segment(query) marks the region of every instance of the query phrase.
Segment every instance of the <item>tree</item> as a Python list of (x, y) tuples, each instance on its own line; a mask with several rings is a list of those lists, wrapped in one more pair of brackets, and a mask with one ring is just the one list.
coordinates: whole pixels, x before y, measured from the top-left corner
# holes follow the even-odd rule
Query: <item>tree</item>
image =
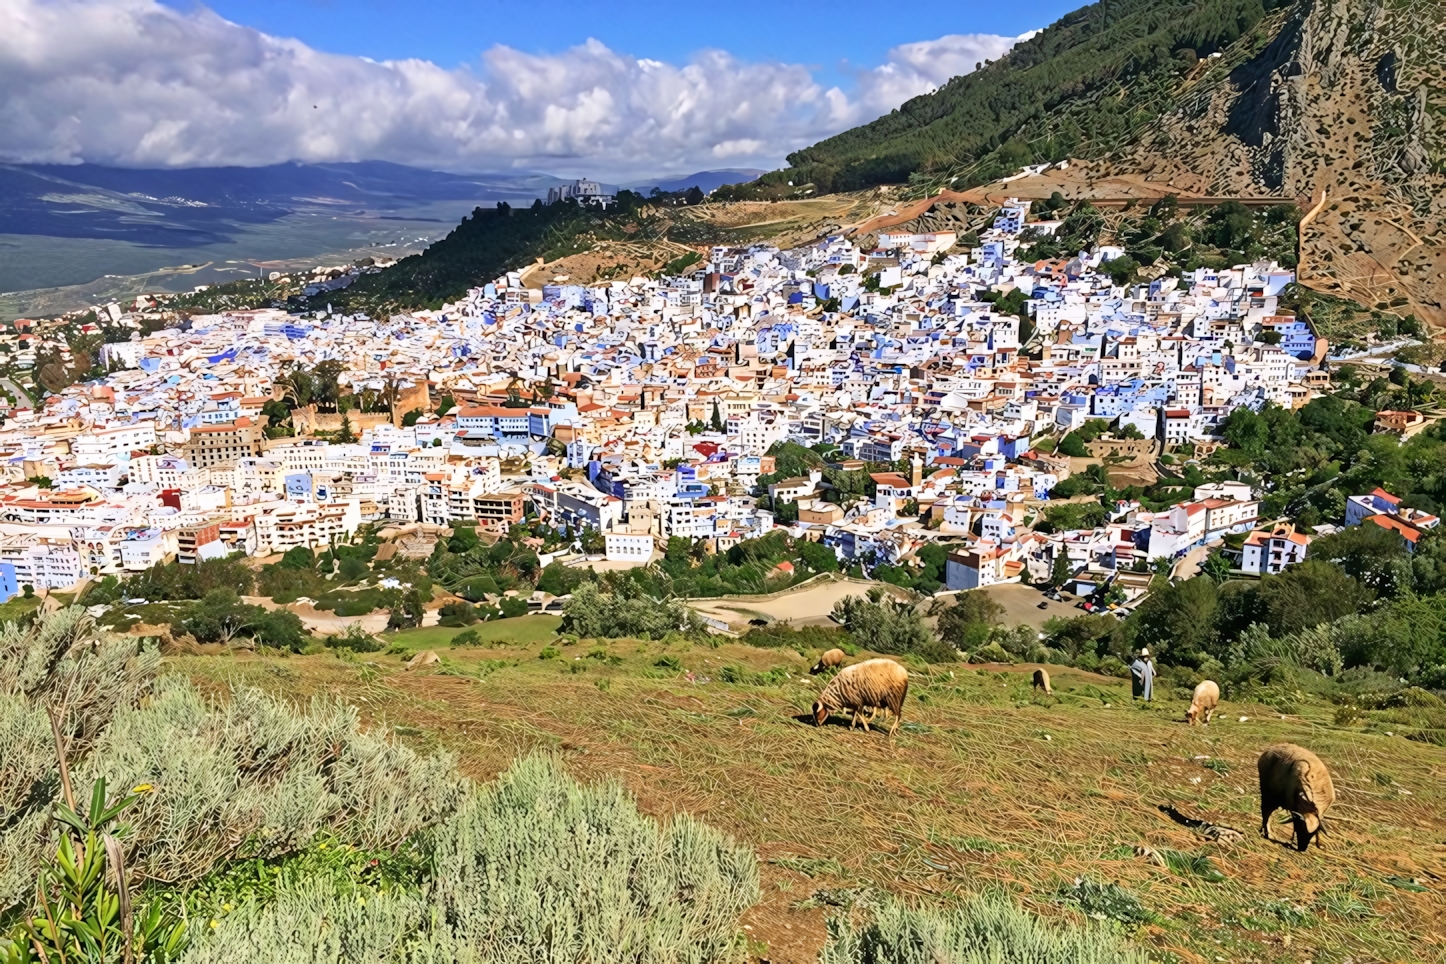
[(336, 411), (339, 403), (339, 377), (347, 369), (340, 360), (330, 359), (317, 364), (310, 375), (313, 387), (313, 397), (320, 407)]
[(356, 442), (357, 438), (348, 415), (343, 413), (340, 430), (337, 435), (337, 442), (341, 444), (348, 444)]
[(940, 637), (958, 650), (972, 651), (987, 642), (995, 628), (1002, 623), (1005, 613), (1004, 607), (983, 590), (973, 590), (957, 594), (954, 604), (943, 611), (938, 618), (937, 630)]
[(405, 413), (402, 420), (403, 427), (414, 427), (425, 413), (420, 409), (413, 409)]
[(1320, 624), (1331, 622), (1361, 610), (1370, 603), (1374, 593), (1332, 563), (1317, 559), (1308, 559), (1276, 575), (1263, 577), (1255, 593), (1259, 610), (1274, 636), (1283, 637)]
[(1412, 561), (1404, 539), (1396, 532), (1371, 523), (1365, 523), (1347, 528), (1316, 540), (1310, 547), (1310, 556), (1314, 559), (1329, 561), (1341, 567), (1344, 572), (1379, 595), (1391, 596), (1412, 586)]
[(277, 565), (283, 568), (295, 570), (307, 570), (314, 569), (316, 565), (316, 558), (312, 550), (305, 546), (295, 546), (285, 552)]
[(297, 614), (284, 609), (268, 610), (261, 607), (255, 607), (258, 611), (254, 614), (247, 628), (259, 646), (260, 645), (297, 652), (304, 647), (308, 633)]
[(1104, 271), (1109, 274), (1113, 283), (1117, 286), (1123, 286), (1129, 284), (1139, 267), (1138, 263), (1132, 256), (1126, 255), (1106, 262), (1101, 266)]
[(311, 403), (316, 389), (316, 381), (312, 374), (307, 372), (302, 366), (285, 363), (277, 380), (277, 385), (282, 389), (283, 397), (297, 407), (305, 407)]
[(1049, 580), (1049, 584), (1051, 588), (1057, 589), (1070, 579), (1073, 573), (1073, 567), (1069, 561), (1065, 552), (1061, 551), (1056, 554), (1052, 564)]
[(424, 603), (420, 591), (414, 587), (405, 591), (396, 605), (390, 610), (387, 629), (398, 629), (419, 626), (424, 614)]
[(588, 526), (583, 528), (579, 538), (583, 552), (590, 554), (597, 554), (605, 551), (606, 546), (604, 533), (594, 527)]
[(912, 605), (890, 597), (885, 600), (883, 589), (870, 590), (869, 599), (850, 595), (835, 605), (832, 615), (861, 646), (876, 652), (891, 654), (913, 653), (932, 662), (947, 662), (957, 658), (952, 648), (936, 639), (929, 631), (917, 609)]
[(232, 591), (225, 589), (215, 589), (192, 606), (178, 624), (181, 631), (190, 634), (203, 643), (229, 643), (232, 639), (250, 626), (257, 617), (260, 607), (245, 603)]
[(340, 559), (339, 574), (344, 581), (350, 582), (361, 578), (368, 573), (369, 567), (365, 559), (353, 554), (349, 554)]
[(1217, 637), (1217, 620), (1220, 614), (1220, 600), (1216, 584), (1208, 578), (1196, 577), (1151, 593), (1136, 612), (1136, 641), (1142, 645), (1149, 646), (1158, 658), (1163, 659), (1168, 653), (1177, 662), (1197, 663), (1206, 655), (1214, 653)]
[(1203, 563), (1201, 568), (1203, 573), (1214, 582), (1217, 586), (1229, 579), (1231, 571), (1230, 561), (1222, 553), (1217, 551), (1210, 554)]
[(725, 431), (726, 426), (722, 418), (718, 400), (715, 399), (713, 403), (710, 427), (712, 431), (721, 433)]
[(575, 588), (564, 609), (564, 630), (584, 638), (616, 638), (661, 639), (675, 632), (697, 633), (702, 631), (701, 617), (677, 600), (669, 599), (659, 600), (639, 594), (628, 596), (619, 592), (606, 594), (594, 582), (583, 582)]
[(1088, 457), (1088, 452), (1084, 440), (1078, 433), (1072, 431), (1062, 439), (1058, 447), (1058, 453), (1068, 456), (1079, 458)]
[(801, 560), (813, 571), (821, 573), (839, 571), (839, 562), (835, 550), (818, 542), (808, 541), (801, 541), (796, 548)]

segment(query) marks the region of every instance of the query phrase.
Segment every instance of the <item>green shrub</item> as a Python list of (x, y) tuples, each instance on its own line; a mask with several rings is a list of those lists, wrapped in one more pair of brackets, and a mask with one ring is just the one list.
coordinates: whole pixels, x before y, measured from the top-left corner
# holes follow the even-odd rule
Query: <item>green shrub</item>
[(468, 629), (452, 637), (450, 644), (453, 647), (462, 647), (477, 646), (481, 645), (481, 637), (477, 630), (473, 629)]
[(1062, 901), (1077, 906), (1086, 916), (1099, 921), (1112, 920), (1128, 926), (1137, 926), (1155, 921), (1155, 915), (1145, 908), (1133, 894), (1113, 882), (1102, 884), (1087, 878), (1077, 878), (1071, 886), (1061, 888), (1057, 895)]
[(631, 598), (599, 590), (594, 583), (583, 583), (576, 588), (565, 606), (564, 631), (582, 638), (618, 638), (661, 639), (681, 629), (691, 633), (702, 632), (701, 617), (677, 599), (659, 600), (641, 597)]
[(477, 622), (479, 618), (475, 609), (472, 605), (464, 601), (453, 601), (445, 603), (440, 609), (438, 625), (445, 627), (460, 627), (470, 625)]
[(761, 648), (787, 648), (799, 651), (815, 650), (821, 652), (851, 644), (851, 637), (841, 627), (829, 626), (814, 626), (794, 627), (786, 622), (776, 622), (763, 627), (750, 628), (741, 638), (742, 643)]
[(500, 602), (501, 615), (505, 618), (513, 618), (527, 615), (529, 611), (528, 599), (524, 596), (504, 596)]
[(361, 653), (369, 653), (381, 651), (384, 647), (384, 643), (380, 639), (367, 632), (358, 621), (349, 625), (343, 634), (326, 637), (324, 643), (329, 648)]
[(557, 647), (549, 645), (543, 648), (540, 652), (538, 658), (541, 660), (551, 660), (560, 657), (561, 651)]
[(365, 560), (355, 555), (347, 555), (340, 560), (339, 571), (340, 577), (345, 581), (350, 582), (360, 579), (368, 573), (369, 567)]
[(990, 964), (997, 962), (1031, 962), (1053, 964), (1146, 964), (1146, 954), (1126, 948), (1117, 936), (1098, 924), (1081, 927), (1048, 924), (999, 895), (973, 898), (959, 906), (946, 909), (918, 909), (890, 899), (875, 909), (867, 923), (859, 924), (841, 915), (827, 920), (828, 938), (820, 958), (821, 964)]
[(990, 642), (969, 655), (969, 662), (974, 663), (1004, 663), (1011, 664), (1018, 661), (997, 642)]
[(1130, 675), (1130, 669), (1118, 658), (1113, 655), (1106, 655), (1100, 659), (1096, 672), (1103, 675), (1127, 679)]

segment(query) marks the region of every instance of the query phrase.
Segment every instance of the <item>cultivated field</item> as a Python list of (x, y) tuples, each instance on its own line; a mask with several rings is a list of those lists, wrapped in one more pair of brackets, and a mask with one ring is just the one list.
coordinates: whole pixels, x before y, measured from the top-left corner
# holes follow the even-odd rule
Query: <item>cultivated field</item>
[[(1123, 887), (1152, 916), (1125, 929), (1151, 951), (1183, 961), (1423, 961), (1446, 954), (1446, 749), (1333, 722), (1333, 708), (1308, 702), (1275, 708), (1227, 702), (1209, 730), (1181, 724), (1185, 693), (1164, 684), (1154, 705), (1132, 705), (1124, 682), (1056, 667), (1054, 697), (1031, 694), (1027, 667), (916, 669), (897, 738), (837, 724), (815, 729), (804, 715), (820, 683), (805, 674), (813, 655), (743, 646), (584, 641), (570, 646), (546, 640), (541, 619), (488, 626), (526, 629), (526, 640), (467, 650), (440, 648), (442, 666), (406, 673), (402, 655), (214, 656), (172, 658), (167, 665), (222, 697), (239, 681), (302, 700), (325, 693), (360, 705), (370, 725), (390, 727), (420, 748), (447, 748), (474, 778), (489, 779), (530, 749), (551, 749), (582, 779), (620, 778), (660, 818), (687, 810), (754, 847), (762, 860), (764, 898), (745, 918), (754, 959), (812, 964), (823, 941), (824, 917), (881, 889), (942, 903), (959, 894), (1001, 887), (1033, 910), (1053, 916), (1078, 914), (1067, 895), (1080, 879)], [(1338, 796), (1325, 846), (1300, 854), (1284, 845), (1288, 824), (1276, 823), (1274, 844), (1258, 838), (1255, 758), (1260, 749), (1284, 739), (1310, 746), (1333, 768)], [(1178, 815), (1240, 830), (1238, 841), (1213, 842), (1160, 809), (1169, 804)], [(399, 638), (409, 646), (442, 647), (444, 630), (420, 630)]]

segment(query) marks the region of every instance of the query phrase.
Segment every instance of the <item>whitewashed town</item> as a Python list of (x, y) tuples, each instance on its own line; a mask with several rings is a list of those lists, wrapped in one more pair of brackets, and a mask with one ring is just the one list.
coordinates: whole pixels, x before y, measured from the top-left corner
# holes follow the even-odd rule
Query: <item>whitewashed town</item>
[[(436, 310), (378, 318), (264, 308), (195, 316), (143, 335), (151, 299), (98, 307), (107, 323), (136, 331), (102, 348), (103, 379), (78, 382), (32, 406), (17, 398), (0, 433), (8, 473), (0, 497), (0, 567), (7, 592), (66, 589), (87, 578), (238, 554), (261, 557), (348, 540), (363, 526), (440, 530), (462, 521), (499, 531), (530, 518), (576, 536), (551, 557), (576, 566), (646, 564), (678, 537), (717, 552), (777, 529), (832, 549), (844, 568), (867, 578), (876, 566), (909, 566), (929, 544), (948, 551), (941, 592), (1044, 578), (1064, 563), (1082, 590), (1117, 580), (1127, 601), (1145, 590), (1150, 566), (1233, 534), (1251, 533), (1236, 564), (1245, 572), (1270, 573), (1304, 558), (1311, 534), (1271, 528), (1249, 483), (1214, 481), (1160, 512), (1124, 499), (1085, 529), (1037, 526), (1072, 469), (1059, 441), (1089, 425), (1089, 455), (1177, 466), (1212, 449), (1217, 424), (1237, 406), (1298, 408), (1328, 387), (1325, 341), (1276, 303), (1294, 274), (1271, 261), (1117, 286), (1107, 268), (1124, 251), (1107, 246), (1055, 261), (1017, 261), (1021, 237), (1047, 237), (1060, 225), (1012, 200), (968, 248), (952, 234), (881, 234), (870, 251), (840, 236), (800, 249), (715, 247), (686, 274), (586, 285), (509, 273)], [(867, 473), (860, 491), (839, 492), (820, 468), (785, 477), (788, 445), (823, 454), (828, 466)], [(296, 373), (329, 372), (339, 395), (370, 400), (369, 412), (298, 398)], [(1431, 527), (1436, 519), (1365, 493), (1350, 522), (1375, 515), (1403, 530)], [(6, 338), (17, 362), (48, 346), (22, 321)], [(316, 292), (346, 279), (348, 269), (318, 274)], [(292, 414), (284, 433), (272, 423), (278, 401)]]

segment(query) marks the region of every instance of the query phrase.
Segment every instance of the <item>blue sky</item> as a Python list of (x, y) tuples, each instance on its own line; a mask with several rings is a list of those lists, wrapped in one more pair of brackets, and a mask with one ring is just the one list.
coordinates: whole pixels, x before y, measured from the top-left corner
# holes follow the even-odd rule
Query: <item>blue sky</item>
[(908, 3), (741, 0), (712, 5), (644, 0), (626, 5), (547, 0), (461, 2), (453, 0), (212, 0), (0, 0), (7, 10), (6, 30), (0, 32), (0, 160), (175, 167), (380, 160), (461, 172), (523, 170), (620, 182), (711, 169), (780, 167), (790, 152), (875, 118), (1008, 50), (1021, 34), (1052, 23), (1078, 0), (1047, 0), (1037, 4), (923, 0)]
[[(616, 51), (678, 64), (702, 48), (721, 48), (744, 60), (769, 60), (808, 65), (824, 84), (848, 84), (851, 68), (869, 68), (883, 63), (890, 47), (945, 35), (978, 33), (1011, 36), (1045, 26), (1083, 4), (1077, 0), (1047, 0), (1031, 3), (966, 0), (918, 0), (902, 5), (854, 0), (826, 3), (791, 0), (732, 0), (726, 3), (686, 3), (643, 0), (627, 3), (599, 3), (580, 0), (473, 0), (217, 0), (206, 5), (230, 20), (280, 36), (293, 36), (318, 49), (384, 60), (415, 56), (446, 67), (475, 66), (482, 51), (498, 43), (531, 53), (558, 53), (594, 37)], [(196, 6), (186, 0), (166, 0), (180, 10)]]

